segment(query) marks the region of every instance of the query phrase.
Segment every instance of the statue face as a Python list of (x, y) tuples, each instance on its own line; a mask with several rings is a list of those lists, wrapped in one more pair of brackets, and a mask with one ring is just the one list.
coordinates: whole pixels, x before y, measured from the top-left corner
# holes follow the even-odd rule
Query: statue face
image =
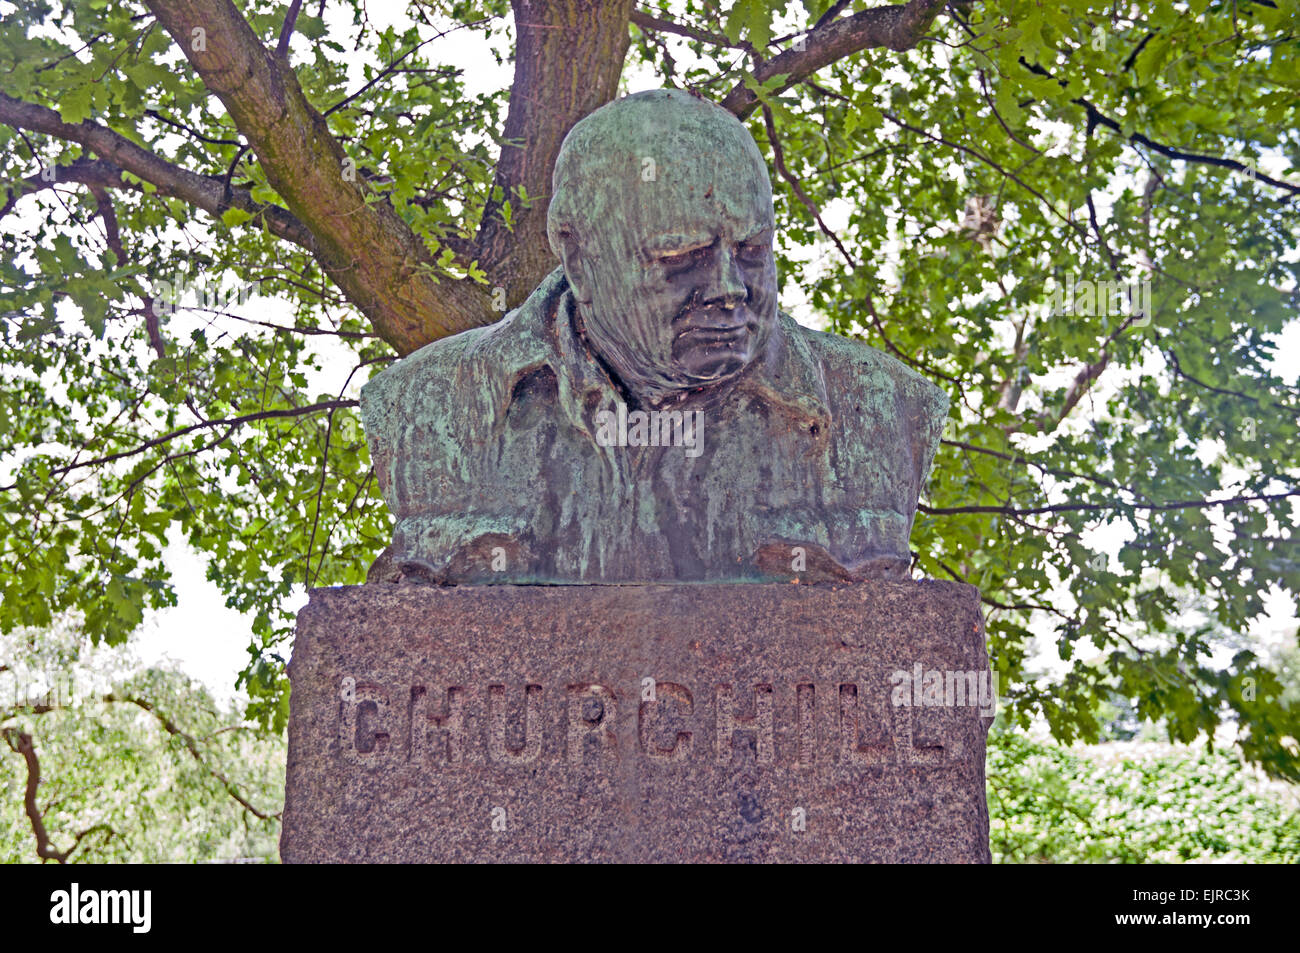
[(656, 182), (617, 183), (621, 187), (591, 203), (607, 206), (608, 216), (592, 215), (574, 255), (566, 254), (565, 266), (577, 296), (587, 338), (606, 363), (637, 398), (658, 404), (676, 392), (699, 389), (736, 377), (760, 355), (776, 323), (777, 305), (771, 195), (765, 172), (746, 159), (708, 157), (680, 164)]
[(726, 379), (740, 372), (757, 357), (775, 319), (776, 303), (772, 227), (760, 219), (744, 222), (742, 228), (726, 222), (711, 230), (656, 235), (643, 245), (642, 254), (652, 265), (643, 269), (638, 292), (648, 302), (654, 301), (660, 317), (672, 313), (667, 325), (671, 333), (669, 355), (671, 366), (685, 378), (701, 383)]

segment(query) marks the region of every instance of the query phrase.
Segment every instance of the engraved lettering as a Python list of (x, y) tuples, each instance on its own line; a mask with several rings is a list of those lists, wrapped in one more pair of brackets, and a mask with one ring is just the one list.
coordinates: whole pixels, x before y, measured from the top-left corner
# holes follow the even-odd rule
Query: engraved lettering
[(816, 749), (818, 734), (816, 720), (816, 692), (815, 685), (808, 683), (796, 685), (797, 753), (796, 767), (814, 767), (816, 763)]
[[(465, 759), (467, 732), (465, 713), (466, 688), (454, 686), (447, 688), (437, 707), (444, 713), (439, 714), (434, 709), (425, 686), (416, 686), (411, 689), (410, 716), (410, 748), (408, 760), (413, 763), (427, 763), (431, 761), (443, 761), (452, 765), (462, 763)], [(445, 744), (431, 743), (430, 736), (436, 732), (445, 734)]]
[(720, 683), (715, 690), (716, 761), (720, 764), (726, 764), (732, 760), (734, 736), (737, 732), (753, 733), (755, 740), (755, 759), (758, 764), (771, 764), (775, 761), (773, 692), (772, 685), (758, 684), (754, 686), (754, 715), (739, 718), (733, 713), (732, 686)]
[[(689, 731), (677, 731), (669, 748), (660, 747), (654, 736), (663, 721), (688, 721), (693, 712), (693, 699), (689, 690), (683, 686), (668, 682), (660, 682), (655, 685), (655, 698), (641, 702), (638, 713), (638, 732), (641, 749), (652, 760), (663, 762), (684, 762), (690, 759), (693, 753), (693, 733)], [(671, 704), (680, 710), (672, 716), (660, 706)]]
[[(337, 682), (340, 713), (337, 748), (344, 762), (373, 767), (395, 757), (428, 767), (455, 766), (473, 760), (520, 768), (539, 764), (548, 744), (547, 690), (541, 683), (486, 684), (486, 708), (479, 714), (469, 693), (478, 690), (454, 685), (441, 689), (412, 686), (405, 711), (390, 703), (390, 692), (377, 684), (349, 676)], [(862, 683), (844, 682), (827, 702), (838, 705), (838, 724), (822, 726), (819, 720), (818, 686), (811, 682), (790, 683), (792, 707), (781, 709), (790, 767), (807, 772), (830, 760), (861, 766), (895, 764), (942, 766), (960, 758), (964, 747), (961, 713), (971, 710), (972, 679), (963, 675), (961, 682), (953, 679), (952, 696), (967, 703), (963, 708), (906, 704), (890, 707), (888, 687), (883, 693), (859, 691)], [(684, 684), (656, 681), (648, 691), (648, 679), (639, 679), (628, 696), (637, 700), (635, 736), (626, 739), (634, 755), (661, 764), (685, 764), (697, 756), (694, 692)], [(776, 704), (773, 684), (752, 683), (753, 705), (736, 696), (734, 684), (714, 683), (713, 764), (726, 767), (753, 750), (753, 766), (776, 764)], [(571, 766), (596, 766), (621, 757), (619, 733), (633, 726), (618, 721), (618, 698), (613, 690), (596, 682), (562, 684), (567, 719), (555, 753)], [(409, 728), (400, 742), (396, 732)]]
[(509, 765), (529, 765), (539, 758), (542, 748), (542, 686), (535, 684), (525, 685), (523, 742), (519, 748), (512, 747), (508, 741), (506, 689), (504, 685), (496, 684), (488, 686), (488, 754), (492, 761)]
[(340, 752), (344, 760), (358, 765), (374, 765), (384, 760), (389, 748), (389, 704), (387, 692), (376, 684), (352, 680), (345, 691), (340, 693)]
[(617, 737), (613, 727), (617, 722), (617, 707), (614, 693), (603, 685), (589, 684), (572, 684), (568, 686), (568, 716), (567, 747), (568, 759), (571, 765), (584, 765), (587, 749), (594, 746), (597, 751), (597, 761), (607, 754), (617, 761)]
[[(955, 710), (950, 708), (914, 708), (902, 711), (901, 725), (904, 737), (900, 739), (900, 744), (906, 748), (909, 763), (920, 765), (940, 765), (950, 760), (949, 753), (943, 739), (952, 734), (951, 728), (956, 716)], [(960, 743), (954, 745), (953, 755), (959, 754)]]
[(839, 685), (839, 732), (840, 738), (839, 761), (861, 764), (874, 764), (893, 763), (898, 760), (893, 742), (882, 740), (862, 741), (859, 723), (858, 690), (856, 684), (848, 683)]

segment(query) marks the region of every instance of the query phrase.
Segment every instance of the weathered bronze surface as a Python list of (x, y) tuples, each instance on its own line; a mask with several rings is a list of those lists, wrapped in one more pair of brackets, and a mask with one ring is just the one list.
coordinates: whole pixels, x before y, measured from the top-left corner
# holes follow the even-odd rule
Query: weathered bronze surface
[(949, 400), (940, 389), (888, 355), (859, 342), (802, 328), (778, 309), (772, 195), (761, 153), (743, 125), (727, 111), (677, 90), (658, 90), (628, 96), (596, 111), (572, 128), (557, 160), (548, 224), (551, 244), (563, 264), (501, 322), (433, 343), (381, 373), (362, 390), (363, 418), (381, 489), (397, 521), (392, 545), (371, 570), (370, 581), (423, 580), (436, 583), (614, 583), (850, 579), (905, 575), (917, 498), (936, 451)]

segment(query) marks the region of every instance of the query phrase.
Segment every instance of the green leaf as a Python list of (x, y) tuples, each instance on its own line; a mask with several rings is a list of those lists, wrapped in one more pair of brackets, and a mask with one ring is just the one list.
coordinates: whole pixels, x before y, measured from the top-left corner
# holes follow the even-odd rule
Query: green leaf
[(253, 215), (241, 209), (232, 207), (224, 211), (221, 216), (223, 223), (229, 227), (235, 227), (244, 223), (253, 218)]
[(95, 86), (86, 82), (64, 92), (59, 98), (57, 107), (62, 121), (71, 124), (76, 124), (90, 118), (92, 110), (92, 96)]

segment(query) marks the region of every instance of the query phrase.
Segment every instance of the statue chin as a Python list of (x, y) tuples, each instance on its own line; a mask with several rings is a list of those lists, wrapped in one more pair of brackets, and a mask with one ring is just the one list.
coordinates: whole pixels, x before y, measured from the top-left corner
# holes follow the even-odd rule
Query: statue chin
[(722, 382), (737, 375), (749, 365), (748, 355), (742, 356), (733, 353), (720, 355), (712, 354), (704, 354), (693, 360), (682, 362), (685, 366), (688, 376), (696, 386), (706, 386), (710, 384)]
[(639, 401), (650, 407), (661, 407), (686, 401), (693, 404), (713, 396), (720, 396), (728, 389), (726, 385), (738, 379), (751, 363), (749, 359), (732, 355), (701, 357), (698, 361), (689, 362), (678, 360), (674, 362), (671, 380), (663, 381), (658, 387), (642, 389), (631, 388)]
[(740, 373), (752, 362), (754, 353), (754, 333), (744, 327), (730, 333), (699, 332), (682, 335), (675, 343), (673, 350), (673, 360), (685, 378), (691, 381), (691, 386), (705, 386), (723, 381)]

